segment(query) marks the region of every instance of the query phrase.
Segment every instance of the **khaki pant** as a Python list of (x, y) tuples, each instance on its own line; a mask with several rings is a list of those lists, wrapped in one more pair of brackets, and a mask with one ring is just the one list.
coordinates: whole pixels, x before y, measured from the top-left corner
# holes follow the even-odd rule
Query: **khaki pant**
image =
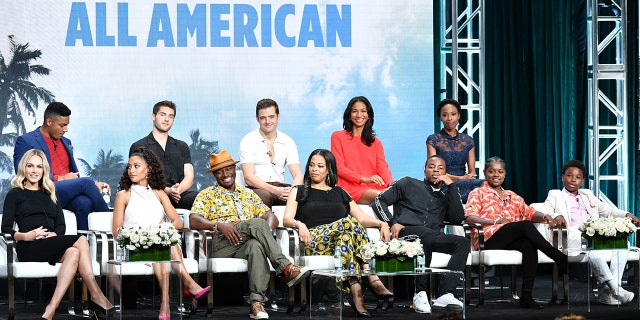
[(270, 268), (268, 260), (276, 270), (276, 274), (282, 274), (286, 266), (291, 263), (282, 253), (280, 248), (274, 239), (273, 234), (268, 224), (264, 219), (258, 218), (251, 219), (239, 222), (235, 227), (239, 232), (242, 240), (237, 246), (232, 245), (220, 232), (214, 237), (213, 250), (213, 257), (218, 258), (240, 258), (248, 260), (248, 273), (250, 294), (249, 301), (253, 300), (263, 302), (265, 302), (269, 300), (266, 294), (268, 288), (270, 276)]

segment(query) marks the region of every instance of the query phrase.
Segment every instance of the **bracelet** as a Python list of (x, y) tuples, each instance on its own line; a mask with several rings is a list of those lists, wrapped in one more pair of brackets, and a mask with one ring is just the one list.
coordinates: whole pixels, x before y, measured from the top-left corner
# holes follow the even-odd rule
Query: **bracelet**
[(216, 222), (215, 224), (214, 222), (213, 229), (212, 227), (213, 232), (217, 232), (218, 230), (218, 222)]
[(500, 219), (497, 219), (493, 221), (493, 225), (495, 225), (498, 221)]
[(295, 229), (297, 229), (297, 222), (299, 221), (295, 220), (294, 220), (292, 224), (292, 228)]

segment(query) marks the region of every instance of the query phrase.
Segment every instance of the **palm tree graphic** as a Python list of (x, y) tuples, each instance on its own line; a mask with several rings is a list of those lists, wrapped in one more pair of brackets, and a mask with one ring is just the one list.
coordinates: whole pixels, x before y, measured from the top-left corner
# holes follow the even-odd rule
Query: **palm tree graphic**
[[(17, 43), (13, 35), (9, 35), (10, 49), (10, 56), (5, 56), (0, 51), (0, 146), (13, 146), (18, 136), (26, 132), (23, 111), (26, 111), (28, 115), (34, 117), (35, 125), (35, 112), (40, 102), (49, 103), (55, 99), (54, 94), (48, 90), (33, 83), (31, 79), (36, 76), (48, 76), (51, 70), (42, 65), (34, 63), (43, 56), (41, 50), (32, 50), (29, 43)], [(11, 156), (0, 150), (0, 172), (13, 173), (13, 162)], [(4, 203), (5, 194), (10, 188), (9, 179), (1, 179), (0, 184), (0, 206)]]

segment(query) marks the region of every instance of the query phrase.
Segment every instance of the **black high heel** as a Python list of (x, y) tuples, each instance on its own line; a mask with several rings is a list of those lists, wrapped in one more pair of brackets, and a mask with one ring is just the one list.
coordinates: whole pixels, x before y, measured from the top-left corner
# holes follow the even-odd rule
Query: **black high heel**
[(97, 315), (98, 313), (103, 314), (109, 314), (113, 312), (115, 312), (116, 309), (115, 306), (110, 307), (112, 308), (106, 309), (105, 309), (102, 307), (93, 302), (94, 301), (89, 300), (87, 303), (87, 306), (89, 310), (93, 311)]
[[(379, 279), (377, 279), (369, 282), (371, 289), (371, 293), (379, 300), (386, 300), (391, 298), (395, 295), (391, 292), (385, 287), (385, 288), (387, 292), (383, 294), (378, 294), (373, 286), (373, 283), (380, 282), (382, 285), (382, 281)], [(384, 283), (383, 286), (384, 288)]]
[[(370, 313), (365, 309), (365, 311), (359, 311), (354, 301), (356, 296), (358, 296), (362, 298), (364, 303), (364, 298), (362, 295), (362, 288), (358, 279), (356, 278), (352, 278), (350, 279), (349, 280), (349, 284), (351, 291), (351, 293), (352, 297), (348, 298), (349, 303), (355, 312), (356, 313), (356, 317), (369, 318), (371, 317)], [(354, 290), (354, 288), (357, 284), (360, 287), (359, 290)]]

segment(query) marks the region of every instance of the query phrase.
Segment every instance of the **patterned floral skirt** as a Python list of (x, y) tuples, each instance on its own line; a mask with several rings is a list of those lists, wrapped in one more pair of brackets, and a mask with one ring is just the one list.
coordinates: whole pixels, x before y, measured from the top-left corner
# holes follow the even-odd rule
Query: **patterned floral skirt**
[(339, 246), (342, 252), (342, 265), (345, 270), (360, 270), (365, 261), (360, 252), (360, 247), (369, 242), (365, 228), (353, 217), (349, 215), (346, 217), (328, 224), (321, 225), (310, 229), (311, 241), (309, 245), (305, 247), (305, 251), (306, 255), (325, 255), (334, 256), (336, 246)]

